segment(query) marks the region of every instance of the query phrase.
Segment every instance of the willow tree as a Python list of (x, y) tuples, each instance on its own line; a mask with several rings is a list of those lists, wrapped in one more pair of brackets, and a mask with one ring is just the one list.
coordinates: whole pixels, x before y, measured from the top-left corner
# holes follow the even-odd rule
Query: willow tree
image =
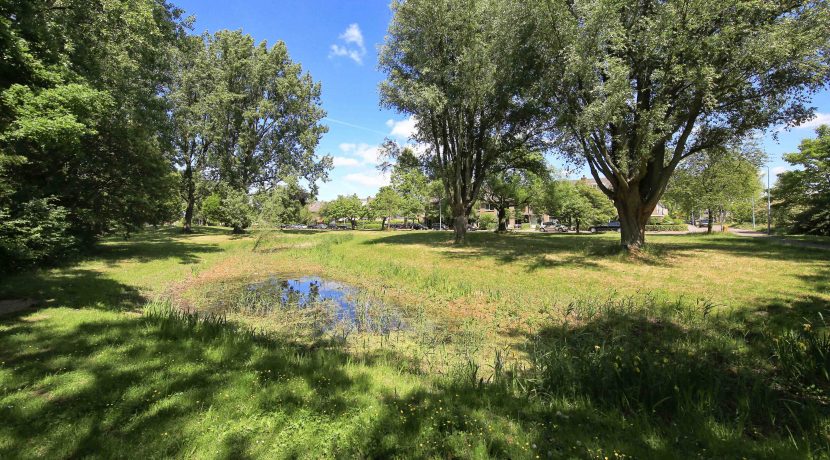
[(415, 116), (417, 131), (413, 138), (428, 147), (426, 163), (434, 166), (435, 173), (441, 180), (452, 211), (456, 243), (464, 243), (468, 216), (486, 177), (498, 159), (502, 161), (530, 138), (531, 113), (521, 97), (522, 81), (528, 74), (514, 71), (514, 54), (510, 53), (513, 33), (504, 0), (397, 0), (392, 3), (394, 15), (380, 54), (380, 68), (387, 73), (387, 80), (381, 84), (382, 105)]
[(830, 25), (827, 0), (552, 0), (540, 3), (515, 0), (533, 12), (521, 23), (535, 34), (530, 59), (543, 69), (538, 86), (551, 110), (554, 130), (563, 152), (571, 158), (585, 160), (599, 188), (613, 200), (621, 221), (622, 246), (635, 250), (644, 244), (646, 222), (665, 190), (673, 171), (685, 159), (771, 125), (799, 123), (811, 117), (810, 95), (827, 84)]

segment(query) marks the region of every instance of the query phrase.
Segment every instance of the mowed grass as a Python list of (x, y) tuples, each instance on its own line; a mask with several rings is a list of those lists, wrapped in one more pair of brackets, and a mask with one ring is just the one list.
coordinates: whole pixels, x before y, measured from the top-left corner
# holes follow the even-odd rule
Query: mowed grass
[[(449, 232), (260, 232), (236, 237), (221, 229), (204, 228), (194, 235), (178, 235), (174, 230), (149, 231), (130, 240), (106, 240), (90, 258), (65, 268), (20, 274), (0, 280), (0, 298), (37, 298), (43, 307), (0, 319), (0, 458), (133, 457), (242, 458), (391, 458), (823, 458), (830, 451), (826, 327), (822, 319), (830, 307), (830, 251), (786, 246), (767, 240), (727, 236), (648, 236), (649, 248), (634, 258), (616, 251), (616, 235), (471, 234), (468, 246), (453, 247)], [(398, 341), (358, 334), (347, 341), (304, 341), (251, 330), (248, 325), (180, 313), (177, 306), (208, 303), (215, 290), (271, 276), (318, 275), (358, 286), (413, 311), (413, 330)]]

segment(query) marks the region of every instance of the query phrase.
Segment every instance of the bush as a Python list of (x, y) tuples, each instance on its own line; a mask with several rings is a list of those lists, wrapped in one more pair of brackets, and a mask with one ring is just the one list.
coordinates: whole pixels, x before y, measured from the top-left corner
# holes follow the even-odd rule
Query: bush
[(688, 229), (687, 225), (677, 224), (671, 225), (646, 225), (645, 230), (648, 231), (660, 232), (661, 231), (687, 231)]
[(359, 222), (357, 228), (363, 230), (381, 230), (381, 223), (379, 222)]
[(490, 214), (485, 214), (480, 217), (478, 222), (479, 228), (486, 230), (491, 230), (495, 229), (497, 224), (496, 221), (496, 217)]
[(15, 217), (9, 209), (0, 209), (0, 260), (5, 261), (0, 266), (0, 271), (9, 271), (34, 265), (55, 263), (71, 254), (79, 242), (71, 233), (69, 223), (67, 222), (68, 212), (65, 208), (55, 205), (52, 198), (34, 200), (24, 203)]

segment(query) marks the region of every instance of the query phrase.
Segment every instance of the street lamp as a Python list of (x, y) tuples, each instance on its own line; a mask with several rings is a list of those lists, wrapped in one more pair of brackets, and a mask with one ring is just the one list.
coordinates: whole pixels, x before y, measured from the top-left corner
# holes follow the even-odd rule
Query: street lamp
[(767, 167), (767, 199), (768, 203), (767, 212), (767, 231), (768, 235), (771, 235), (771, 205), (770, 182), (770, 169), (768, 164)]

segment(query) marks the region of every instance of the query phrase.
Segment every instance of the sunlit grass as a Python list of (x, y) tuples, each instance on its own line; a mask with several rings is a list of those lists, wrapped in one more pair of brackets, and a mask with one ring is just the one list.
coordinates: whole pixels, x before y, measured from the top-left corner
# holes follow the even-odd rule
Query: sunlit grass
[[(788, 458), (820, 457), (830, 450), (828, 402), (828, 346), (824, 324), (830, 300), (830, 251), (786, 246), (770, 241), (728, 236), (649, 236), (649, 249), (633, 258), (616, 250), (616, 235), (471, 234), (469, 245), (454, 248), (449, 232), (265, 232), (233, 237), (225, 230), (206, 228), (191, 236), (168, 230), (146, 233), (129, 240), (105, 240), (96, 254), (69, 267), (28, 273), (0, 280), (0, 298), (37, 298), (45, 308), (0, 318), (0, 458), (111, 456), (226, 458), (344, 457), (573, 458)], [(409, 328), (397, 335), (353, 334), (346, 340), (311, 340), (302, 327), (280, 327), (280, 316), (193, 316), (176, 309), (186, 304), (196, 310), (256, 279), (316, 275), (345, 282), (408, 310)]]

